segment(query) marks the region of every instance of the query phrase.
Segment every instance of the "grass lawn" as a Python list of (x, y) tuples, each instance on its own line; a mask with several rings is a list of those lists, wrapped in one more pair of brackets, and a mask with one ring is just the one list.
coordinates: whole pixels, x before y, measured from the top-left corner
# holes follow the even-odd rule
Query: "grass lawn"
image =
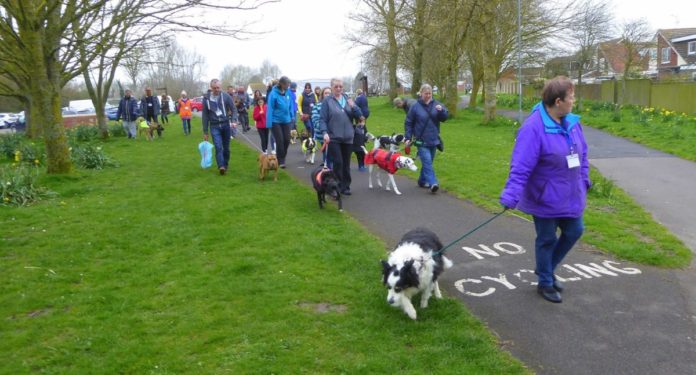
[[(657, 108), (647, 108), (631, 105), (624, 106), (617, 114), (612, 104), (592, 101), (583, 101), (583, 109), (577, 113), (582, 116), (582, 123), (593, 127), (667, 153), (696, 162), (696, 113), (688, 114), (675, 112)], [(501, 107), (518, 109), (518, 99), (516, 95), (500, 94), (498, 103)], [(523, 103), (526, 112), (540, 100), (537, 98), (524, 98)]]
[[(319, 211), (313, 190), (281, 171), (278, 182), (257, 182), (255, 152), (234, 142), (230, 169), (226, 177), (199, 167), (200, 120), (195, 119), (193, 136), (183, 136), (179, 123), (169, 125), (162, 139), (151, 142), (114, 138), (101, 146), (120, 166), (99, 171), (79, 170), (68, 176), (42, 176), (39, 182), (60, 195), (25, 208), (0, 207), (0, 373), (143, 374), (219, 373), (230, 374), (395, 374), (521, 374), (529, 371), (499, 347), (495, 337), (455, 299), (434, 300), (413, 323), (402, 312), (387, 305), (380, 277), (379, 259), (385, 255), (385, 245), (333, 205)], [(500, 135), (500, 154), (508, 153), (512, 133), (500, 128), (486, 129), (468, 123), (473, 117), (465, 117), (458, 126), (445, 127), (451, 147), (464, 149), (458, 167), (472, 165), (478, 150), (462, 148), (469, 138), (469, 130), (454, 138), (455, 131), (468, 129)], [(470, 182), (471, 170), (456, 175), (453, 169), (441, 175), (447, 188), (461, 186), (460, 195), (472, 195), (484, 181)], [(394, 122), (401, 116), (375, 103), (375, 119), (390, 114)]]
[[(507, 177), (512, 149), (517, 129), (513, 122), (502, 118), (497, 123), (481, 126), (482, 114), (463, 109), (455, 118), (441, 124), (441, 132), (446, 152), (437, 154), (435, 169), (442, 187), (450, 192), (495, 212), (500, 210), (499, 196)], [(690, 263), (692, 253), (686, 246), (665, 228), (653, 220), (650, 214), (637, 205), (629, 196), (593, 170), (591, 176), (594, 186), (589, 195), (585, 218), (586, 230), (582, 240), (620, 258), (641, 263), (666, 267), (684, 267)], [(403, 131), (404, 112), (391, 107), (385, 98), (371, 98), (371, 115), (368, 121), (368, 130), (377, 135)], [(415, 179), (418, 173), (410, 173)]]

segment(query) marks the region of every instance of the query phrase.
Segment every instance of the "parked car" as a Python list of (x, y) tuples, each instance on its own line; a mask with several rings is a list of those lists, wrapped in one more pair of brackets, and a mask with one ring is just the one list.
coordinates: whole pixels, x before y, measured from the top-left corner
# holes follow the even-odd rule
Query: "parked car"
[(18, 115), (11, 113), (0, 113), (0, 128), (8, 128), (10, 127), (18, 121)]
[(118, 120), (117, 116), (118, 108), (117, 106), (108, 106), (106, 107), (105, 108), (105, 113), (108, 119), (111, 120)]
[(199, 97), (195, 97), (191, 99), (191, 104), (192, 110), (193, 112), (197, 112), (202, 111), (203, 107), (202, 99), (203, 97), (201, 96)]

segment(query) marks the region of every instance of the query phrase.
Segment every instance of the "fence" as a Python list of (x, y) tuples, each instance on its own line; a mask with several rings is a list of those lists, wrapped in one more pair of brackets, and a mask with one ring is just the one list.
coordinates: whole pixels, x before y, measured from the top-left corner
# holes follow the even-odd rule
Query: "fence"
[[(662, 108), (667, 110), (690, 114), (696, 114), (696, 82), (656, 82), (646, 79), (626, 80), (625, 101), (621, 101), (623, 80), (609, 80), (594, 84), (583, 84), (576, 87), (577, 96), (591, 100), (622, 104), (624, 103), (656, 108)], [(526, 84), (523, 88), (523, 96), (540, 96), (540, 91)], [(509, 93), (517, 93), (516, 89), (499, 91)]]

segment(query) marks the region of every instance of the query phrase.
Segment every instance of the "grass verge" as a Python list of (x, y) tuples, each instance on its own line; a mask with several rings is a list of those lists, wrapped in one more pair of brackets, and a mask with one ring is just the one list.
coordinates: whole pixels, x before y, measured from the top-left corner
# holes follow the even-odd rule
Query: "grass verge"
[[(482, 114), (462, 109), (456, 117), (442, 124), (441, 132), (445, 145), (445, 152), (437, 154), (435, 168), (442, 187), (462, 198), (467, 199), (493, 212), (501, 210), (498, 199), (507, 177), (510, 159), (517, 128), (513, 121), (502, 118), (488, 125), (482, 125)], [(650, 214), (640, 207), (625, 193), (605, 179), (594, 170), (591, 176), (596, 186), (590, 191), (585, 216), (586, 231), (583, 237), (584, 241), (620, 258), (640, 263), (664, 267), (684, 267), (690, 263), (692, 254), (687, 247), (664, 227), (652, 219)], [(368, 129), (377, 135), (403, 131), (404, 111), (393, 109), (385, 98), (372, 98), (371, 103), (371, 115), (368, 121)], [(413, 178), (417, 177), (417, 173), (409, 173)]]
[(200, 122), (194, 119), (194, 136), (184, 136), (177, 121), (168, 126), (162, 139), (151, 142), (115, 138), (103, 144), (104, 152), (120, 165), (102, 170), (78, 170), (72, 175), (40, 177), (41, 182), (60, 196), (25, 208), (0, 207), (0, 276), (0, 373), (129, 373), (330, 374), (337, 373), (476, 374), (480, 373), (511, 374), (529, 373), (520, 363), (498, 349), (496, 339), (456, 299), (434, 300), (415, 323), (385, 303), (378, 260), (384, 255), (385, 245), (332, 205), (319, 212), (314, 191), (281, 172), (278, 183), (257, 182), (255, 152), (233, 142), (230, 172), (222, 178), (213, 170), (200, 170), (198, 149)]

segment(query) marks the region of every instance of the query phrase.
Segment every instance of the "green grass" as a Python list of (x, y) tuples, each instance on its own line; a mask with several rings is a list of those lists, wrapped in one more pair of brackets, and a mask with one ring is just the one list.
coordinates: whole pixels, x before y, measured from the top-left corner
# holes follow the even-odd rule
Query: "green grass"
[[(647, 108), (630, 105), (623, 107), (615, 113), (613, 104), (609, 103), (583, 100), (583, 109), (577, 113), (582, 116), (582, 123), (607, 132), (636, 142), (661, 151), (666, 152), (687, 160), (696, 161), (696, 114), (678, 113), (657, 108)], [(517, 95), (501, 94), (498, 101), (498, 105), (503, 108), (517, 108)], [(527, 112), (535, 104), (539, 102), (538, 98), (524, 97), (523, 106)]]
[(409, 374), (512, 374), (529, 373), (520, 363), (498, 348), (497, 340), (455, 299), (434, 300), (415, 322), (385, 303), (386, 292), (380, 283), (379, 259), (385, 255), (386, 246), (333, 204), (320, 212), (312, 189), (281, 171), (278, 182), (256, 180), (256, 152), (233, 142), (231, 168), (225, 178), (199, 167), (200, 121), (194, 120), (194, 136), (184, 137), (178, 123), (168, 126), (163, 139), (152, 142), (114, 138), (102, 146), (120, 167), (101, 170), (79, 170), (68, 176), (42, 176), (40, 183), (61, 195), (25, 208), (0, 207), (0, 373), (151, 374), (195, 373), (264, 374), (404, 373)]
[[(435, 169), (439, 180), (443, 188), (492, 212), (500, 211), (499, 196), (507, 177), (510, 159), (517, 127), (512, 121), (502, 118), (488, 125), (482, 125), (482, 114), (473, 111), (461, 110), (456, 118), (441, 124), (441, 132), (445, 145), (445, 152), (436, 154)], [(690, 263), (692, 253), (687, 247), (664, 227), (652, 220), (651, 216), (616, 186), (610, 185), (595, 170), (591, 176), (597, 186), (590, 191), (585, 217), (586, 230), (582, 240), (620, 258), (645, 264), (667, 267), (684, 267)], [(371, 115), (368, 121), (368, 130), (377, 135), (403, 131), (404, 113), (391, 107), (385, 98), (371, 99)], [(405, 173), (415, 178), (417, 173)]]

